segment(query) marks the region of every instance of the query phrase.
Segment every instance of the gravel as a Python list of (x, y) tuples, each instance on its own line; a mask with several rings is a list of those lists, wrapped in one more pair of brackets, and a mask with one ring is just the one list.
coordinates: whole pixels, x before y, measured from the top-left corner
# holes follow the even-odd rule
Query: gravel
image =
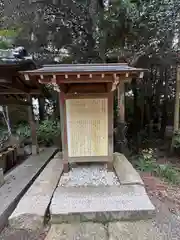
[(96, 186), (101, 185), (105, 186), (120, 185), (119, 179), (118, 178), (114, 172), (109, 172), (107, 169), (106, 164), (95, 164), (91, 165), (83, 165), (77, 166), (72, 168), (69, 173), (64, 173), (61, 178), (59, 184), (61, 186), (65, 186), (67, 187), (72, 186)]
[(159, 200), (156, 196), (152, 196), (151, 199), (153, 203), (156, 207), (156, 216), (154, 220), (154, 224), (159, 230), (163, 235), (165, 237), (162, 239), (167, 240), (179, 240), (180, 238), (180, 216), (173, 214), (170, 212), (166, 204)]

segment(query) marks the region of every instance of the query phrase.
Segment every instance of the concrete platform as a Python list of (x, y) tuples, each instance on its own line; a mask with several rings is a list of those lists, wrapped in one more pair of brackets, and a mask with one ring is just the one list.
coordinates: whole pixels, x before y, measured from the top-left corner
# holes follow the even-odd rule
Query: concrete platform
[(39, 155), (30, 156), (29, 158), (20, 165), (11, 171), (9, 174), (5, 175), (4, 179), (4, 183), (0, 188), (0, 231), (4, 227), (8, 220), (8, 218), (16, 207), (16, 205), (22, 196), (26, 191), (49, 161), (51, 157), (52, 157), (56, 150), (56, 148), (48, 148), (43, 150), (42, 150)]
[(35, 230), (42, 228), (44, 223), (46, 212), (50, 203), (53, 193), (56, 188), (62, 173), (63, 169), (62, 159), (55, 157), (50, 161), (46, 167), (35, 181), (33, 184), (22, 198), (18, 204), (15, 210), (9, 218), (9, 223), (11, 227), (20, 229), (19, 228)]
[(51, 222), (56, 223), (69, 222), (67, 223), (75, 222), (84, 222), (88, 221), (101, 222), (108, 222), (117, 220), (121, 220), (144, 219), (152, 217), (155, 212), (155, 209), (146, 193), (146, 192), (143, 186), (135, 185), (122, 185), (120, 186), (80, 187), (63, 187), (59, 186), (55, 192), (50, 206)]

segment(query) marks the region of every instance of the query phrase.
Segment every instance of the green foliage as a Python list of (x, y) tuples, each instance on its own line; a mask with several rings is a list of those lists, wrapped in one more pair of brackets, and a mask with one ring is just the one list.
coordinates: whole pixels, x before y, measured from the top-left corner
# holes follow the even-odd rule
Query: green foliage
[(48, 146), (53, 144), (56, 137), (58, 137), (60, 134), (60, 126), (59, 121), (45, 120), (40, 124), (37, 132), (38, 138), (39, 143), (46, 145), (48, 145)]
[(138, 155), (137, 159), (135, 163), (136, 167), (139, 171), (147, 172), (151, 172), (152, 173), (156, 171), (156, 168), (157, 166), (155, 158), (154, 158), (152, 149), (146, 149), (148, 150), (143, 150), (139, 156)]
[(147, 150), (143, 150), (139, 156), (137, 158), (135, 165), (138, 170), (144, 172), (148, 172), (153, 174), (164, 179), (173, 184), (180, 184), (180, 175), (179, 171), (169, 164), (158, 164), (153, 154), (153, 150), (151, 149)]
[[(60, 134), (60, 126), (59, 122), (54, 121), (50, 120), (44, 120), (39, 126), (37, 130), (37, 134), (38, 142), (41, 144), (48, 146), (53, 145), (56, 137), (58, 137)], [(31, 135), (30, 131), (30, 127), (27, 125), (20, 124), (17, 128), (15, 133), (23, 138), (29, 138)]]
[(16, 130), (16, 134), (21, 137), (24, 138), (29, 138), (31, 134), (30, 131), (30, 127), (27, 125), (21, 124), (17, 126)]
[(174, 184), (179, 184), (180, 182), (180, 173), (169, 164), (166, 164), (162, 165), (158, 165), (157, 172), (158, 175), (165, 179)]
[(9, 38), (13, 38), (17, 36), (19, 31), (14, 29), (0, 29), (0, 37)]
[(8, 138), (9, 136), (9, 134), (6, 128), (2, 127), (0, 129), (0, 142), (2, 142)]
[(0, 49), (8, 49), (9, 48), (9, 44), (5, 41), (1, 41), (0, 39)]
[(178, 148), (180, 148), (180, 130), (176, 132), (175, 131), (173, 138), (173, 142), (172, 140), (173, 147), (177, 149)]

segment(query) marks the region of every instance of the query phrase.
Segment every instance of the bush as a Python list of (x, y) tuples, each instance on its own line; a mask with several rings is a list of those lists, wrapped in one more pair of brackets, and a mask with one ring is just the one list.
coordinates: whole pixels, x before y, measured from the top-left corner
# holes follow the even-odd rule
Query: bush
[(158, 165), (157, 171), (157, 175), (160, 176), (165, 179), (174, 184), (179, 184), (180, 182), (180, 175), (178, 171), (173, 168), (170, 164), (161, 164), (163, 165)]
[[(60, 125), (58, 120), (58, 122), (50, 120), (49, 120), (42, 121), (37, 130), (37, 134), (38, 142), (43, 145), (48, 146), (53, 145), (55, 142), (56, 136), (57, 138), (60, 134)], [(20, 137), (27, 138), (31, 137), (30, 127), (27, 125), (20, 124), (16, 129), (16, 134), (20, 136)]]
[(40, 124), (37, 132), (38, 140), (39, 143), (44, 145), (49, 146), (54, 144), (55, 140), (60, 134), (60, 125), (59, 121), (45, 120)]
[(173, 142), (172, 140), (173, 146), (173, 147), (177, 149), (180, 148), (180, 130), (178, 131), (176, 131), (173, 136)]
[(146, 149), (148, 150), (143, 150), (138, 156), (136, 162), (135, 160), (135, 164), (136, 168), (140, 171), (146, 172), (150, 172), (152, 173), (156, 171), (156, 169), (157, 165), (156, 160), (153, 155), (153, 150), (151, 149)]
[(31, 135), (30, 131), (30, 127), (27, 125), (21, 124), (16, 127), (16, 131), (15, 131), (17, 135), (25, 139), (25, 138), (29, 138)]
[(152, 173), (153, 174), (164, 179), (173, 184), (180, 184), (180, 174), (177, 169), (175, 169), (172, 165), (168, 164), (159, 164), (156, 162), (156, 158), (154, 157), (153, 150), (151, 149), (147, 150), (143, 150), (140, 155), (139, 154), (135, 162), (135, 166), (139, 171)]

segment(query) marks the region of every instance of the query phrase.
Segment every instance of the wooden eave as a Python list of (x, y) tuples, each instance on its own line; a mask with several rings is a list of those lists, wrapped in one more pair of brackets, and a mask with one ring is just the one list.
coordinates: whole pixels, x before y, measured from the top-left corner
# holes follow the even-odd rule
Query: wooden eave
[(67, 64), (60, 65), (45, 65), (44, 67), (30, 71), (20, 71), (26, 81), (37, 81), (44, 84), (49, 84), (49, 83), (53, 84), (58, 85), (61, 91), (67, 93), (76, 91), (78, 86), (78, 89), (82, 88), (82, 93), (88, 84), (87, 88), (91, 86), (89, 85), (96, 84), (95, 88), (99, 85), (99, 89), (106, 89), (105, 92), (110, 91), (113, 84), (118, 85), (120, 81), (125, 81), (123, 82), (129, 81), (133, 78), (142, 78), (144, 73), (145, 69), (130, 67), (126, 64)]
[(37, 81), (28, 81), (30, 82), (25, 81), (23, 76), (18, 72), (37, 68), (33, 61), (29, 60), (21, 60), (23, 61), (11, 62), (1, 62), (0, 65), (0, 104), (5, 103), (12, 104), (16, 102), (18, 104), (28, 105), (26, 104), (28, 103), (23, 100), (25, 96), (29, 94), (33, 96), (41, 95), (44, 96), (43, 86)]

